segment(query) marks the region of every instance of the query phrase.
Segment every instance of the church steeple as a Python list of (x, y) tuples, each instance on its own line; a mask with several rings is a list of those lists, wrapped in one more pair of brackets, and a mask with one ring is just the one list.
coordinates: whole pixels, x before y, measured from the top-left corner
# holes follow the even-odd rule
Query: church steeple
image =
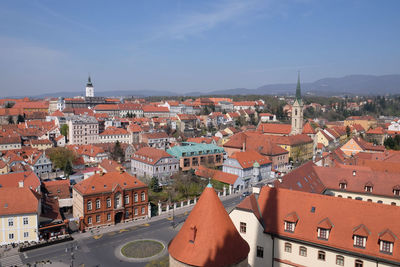
[(93, 83), (92, 85), (90, 74), (88, 77), (88, 81), (86, 85), (86, 97), (94, 97), (94, 90)]
[(301, 101), (301, 93), (300, 78), (300, 70), (298, 73), (298, 78), (296, 90), (296, 99), (299, 101)]

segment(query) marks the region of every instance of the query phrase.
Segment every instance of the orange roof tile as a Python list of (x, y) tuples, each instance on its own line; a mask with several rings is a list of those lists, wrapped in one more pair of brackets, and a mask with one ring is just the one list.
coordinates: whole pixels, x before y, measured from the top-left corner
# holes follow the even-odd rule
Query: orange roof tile
[(229, 157), (235, 159), (238, 161), (242, 168), (248, 168), (252, 167), (255, 162), (256, 162), (261, 165), (267, 164), (271, 164), (271, 160), (267, 157), (262, 155), (255, 151), (247, 151), (243, 152), (239, 151), (241, 152), (236, 152)]
[(257, 129), (258, 130), (262, 133), (271, 134), (280, 134), (289, 135), (291, 131), (291, 125), (289, 124), (270, 123), (269, 123), (260, 123)]
[(170, 243), (168, 249), (170, 255), (177, 260), (188, 265), (197, 266), (229, 266), (241, 262), (247, 258), (249, 251), (249, 246), (245, 240), (240, 236), (215, 191), (211, 186), (204, 189), (204, 190), (198, 202), (186, 220), (181, 229)]
[(21, 188), (15, 187), (9, 188), (0, 188), (0, 216), (15, 214), (22, 214), (39, 213), (39, 206), (38, 199), (35, 195), (29, 188), (25, 187)]
[(118, 185), (124, 189), (128, 189), (137, 188), (147, 187), (146, 185), (135, 177), (131, 175), (126, 172), (121, 173), (119, 172), (109, 172), (101, 174), (95, 174), (88, 178), (76, 184), (74, 188), (83, 195), (87, 195), (96, 194), (113, 191)]
[(172, 156), (165, 151), (164, 150), (148, 147), (142, 147), (132, 155), (132, 159), (135, 160), (143, 162), (151, 165), (155, 165), (160, 159), (165, 158), (172, 158)]

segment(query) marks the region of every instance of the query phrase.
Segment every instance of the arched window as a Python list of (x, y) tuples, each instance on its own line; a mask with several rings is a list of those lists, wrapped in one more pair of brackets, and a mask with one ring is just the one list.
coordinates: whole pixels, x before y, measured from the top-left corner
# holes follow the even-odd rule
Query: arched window
[(87, 204), (87, 210), (90, 210), (88, 211), (92, 210), (92, 201), (88, 201)]
[(393, 206), (396, 206), (396, 202), (391, 202), (392, 207)]
[(302, 256), (306, 257), (307, 255), (307, 248), (303, 246), (300, 246), (299, 249), (299, 255)]
[(96, 202), (96, 209), (100, 209), (101, 203), (100, 204), (100, 199), (97, 199)]
[(363, 261), (359, 260), (356, 260), (355, 263), (355, 267), (363, 267)]
[(287, 242), (285, 244), (285, 249), (284, 247), (285, 252), (291, 253), (292, 251), (292, 244)]

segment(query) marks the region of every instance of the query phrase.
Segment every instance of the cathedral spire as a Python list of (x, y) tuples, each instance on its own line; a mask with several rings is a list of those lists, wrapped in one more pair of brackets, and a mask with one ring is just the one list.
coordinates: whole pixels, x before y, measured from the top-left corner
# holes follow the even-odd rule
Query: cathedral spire
[(296, 90), (296, 98), (299, 102), (301, 99), (301, 93), (300, 78), (300, 70), (298, 73), (298, 78)]

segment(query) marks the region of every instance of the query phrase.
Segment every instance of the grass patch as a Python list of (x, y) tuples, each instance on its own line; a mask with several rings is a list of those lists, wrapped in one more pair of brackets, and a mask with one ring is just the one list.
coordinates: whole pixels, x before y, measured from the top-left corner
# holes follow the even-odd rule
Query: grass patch
[(137, 240), (139, 241), (134, 241), (130, 242), (122, 247), (121, 252), (125, 257), (132, 258), (145, 258), (150, 257), (156, 255), (161, 252), (164, 248), (164, 245), (160, 242), (152, 240)]

